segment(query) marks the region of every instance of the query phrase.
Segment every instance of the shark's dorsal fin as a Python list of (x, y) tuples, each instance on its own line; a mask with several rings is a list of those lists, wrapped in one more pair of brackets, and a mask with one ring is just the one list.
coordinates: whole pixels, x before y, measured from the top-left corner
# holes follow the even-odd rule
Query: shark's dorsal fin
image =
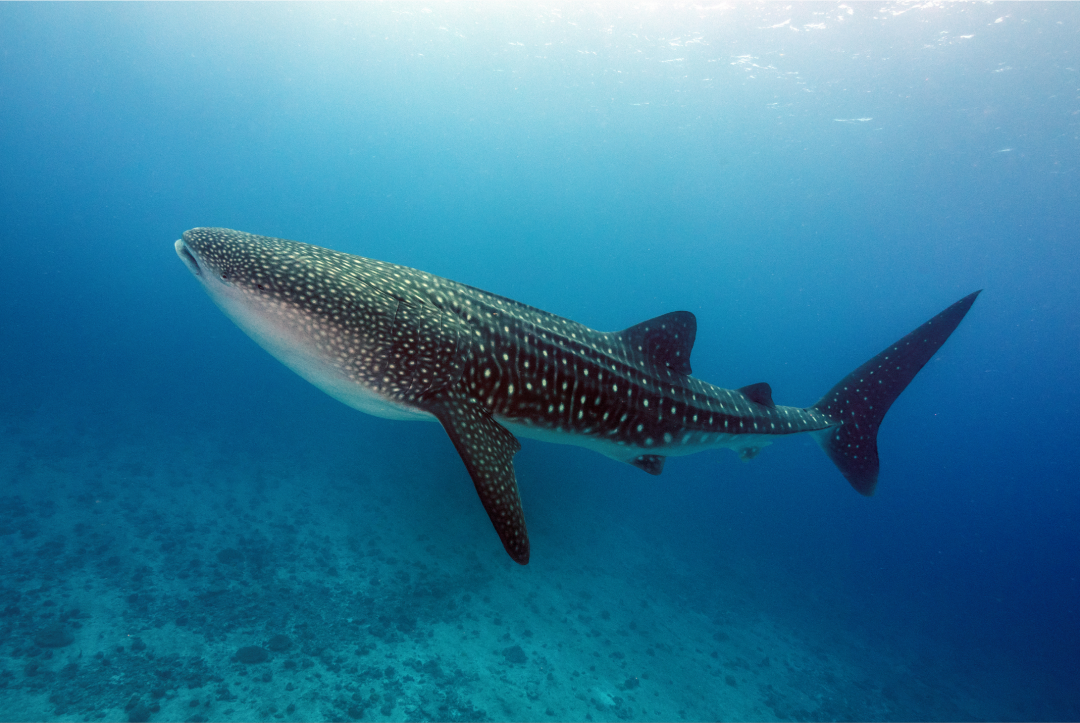
[(642, 454), (630, 460), (630, 464), (652, 475), (660, 475), (663, 469), (666, 457), (662, 455), (648, 454)]
[(756, 403), (771, 408), (776, 406), (772, 398), (772, 391), (769, 383), (761, 382), (742, 387), (737, 390), (743, 394), (752, 401)]
[(443, 394), (428, 400), (424, 407), (440, 421), (460, 455), (473, 481), (482, 503), (507, 552), (513, 560), (523, 565), (529, 562), (530, 546), (512, 462), (513, 457), (521, 445), (513, 435), (476, 402), (449, 394)]
[(647, 359), (656, 365), (686, 375), (691, 375), (690, 356), (696, 336), (696, 319), (693, 313), (685, 311), (675, 311), (643, 322), (619, 332), (620, 337), (635, 351), (642, 353)]

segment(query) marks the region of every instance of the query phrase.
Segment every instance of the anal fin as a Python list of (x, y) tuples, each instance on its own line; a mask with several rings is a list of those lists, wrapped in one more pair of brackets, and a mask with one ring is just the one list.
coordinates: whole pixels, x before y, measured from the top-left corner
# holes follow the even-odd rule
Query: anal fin
[(652, 475), (660, 475), (663, 469), (666, 457), (662, 455), (648, 454), (642, 454), (630, 460), (630, 464)]
[(442, 424), (466, 466), (483, 505), (507, 552), (514, 561), (523, 565), (529, 562), (530, 546), (512, 461), (514, 455), (520, 448), (520, 443), (508, 430), (495, 421), (487, 411), (477, 403), (453, 396), (441, 396), (429, 400), (425, 406)]
[(738, 450), (739, 457), (742, 461), (747, 462), (756, 457), (761, 450), (761, 446), (749, 446)]

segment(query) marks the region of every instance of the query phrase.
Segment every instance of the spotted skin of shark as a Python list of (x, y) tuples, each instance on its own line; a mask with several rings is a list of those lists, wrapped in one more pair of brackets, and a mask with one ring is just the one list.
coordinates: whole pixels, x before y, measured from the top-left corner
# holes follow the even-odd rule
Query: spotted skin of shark
[(523, 565), (530, 559), (529, 541), (512, 459), (521, 446), (514, 435), (586, 447), (660, 475), (666, 458), (723, 446), (749, 460), (776, 437), (811, 433), (857, 491), (872, 495), (878, 477), (877, 430), (890, 405), (962, 320), (979, 292), (966, 296), (846, 377), (811, 408), (776, 406), (768, 383), (725, 390), (691, 376), (690, 358), (697, 322), (691, 312), (675, 311), (618, 332), (601, 332), (501, 296), (417, 270), (302, 243), (219, 228), (195, 228), (174, 243), (177, 254), (221, 309), (264, 348), (315, 386), (356, 409), (382, 417), (439, 421), (458, 451), (508, 555)]

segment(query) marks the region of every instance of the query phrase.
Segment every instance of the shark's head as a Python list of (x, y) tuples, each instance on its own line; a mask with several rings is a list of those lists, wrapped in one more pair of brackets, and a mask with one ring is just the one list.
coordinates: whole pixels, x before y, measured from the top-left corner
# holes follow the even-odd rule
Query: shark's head
[(239, 324), (236, 314), (249, 316), (267, 306), (267, 301), (284, 289), (293, 275), (298, 254), (286, 255), (285, 241), (221, 228), (197, 228), (188, 231), (174, 244), (176, 253), (213, 299)]
[(300, 375), (347, 404), (378, 415), (399, 417), (403, 414), (382, 409), (383, 397), (370, 383), (386, 365), (398, 299), (366, 280), (365, 259), (302, 243), (219, 228), (198, 228), (187, 231), (175, 244), (176, 253), (218, 306), (255, 341)]

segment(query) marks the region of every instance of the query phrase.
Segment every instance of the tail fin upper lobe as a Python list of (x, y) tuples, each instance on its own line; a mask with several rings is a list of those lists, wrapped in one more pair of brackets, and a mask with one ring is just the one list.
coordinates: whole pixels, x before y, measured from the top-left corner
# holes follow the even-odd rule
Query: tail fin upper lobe
[(832, 388), (812, 407), (841, 423), (818, 434), (818, 440), (825, 452), (857, 491), (868, 496), (874, 493), (878, 476), (877, 434), (880, 423), (893, 402), (948, 338), (964, 317), (980, 292), (976, 291), (955, 303), (865, 363)]

